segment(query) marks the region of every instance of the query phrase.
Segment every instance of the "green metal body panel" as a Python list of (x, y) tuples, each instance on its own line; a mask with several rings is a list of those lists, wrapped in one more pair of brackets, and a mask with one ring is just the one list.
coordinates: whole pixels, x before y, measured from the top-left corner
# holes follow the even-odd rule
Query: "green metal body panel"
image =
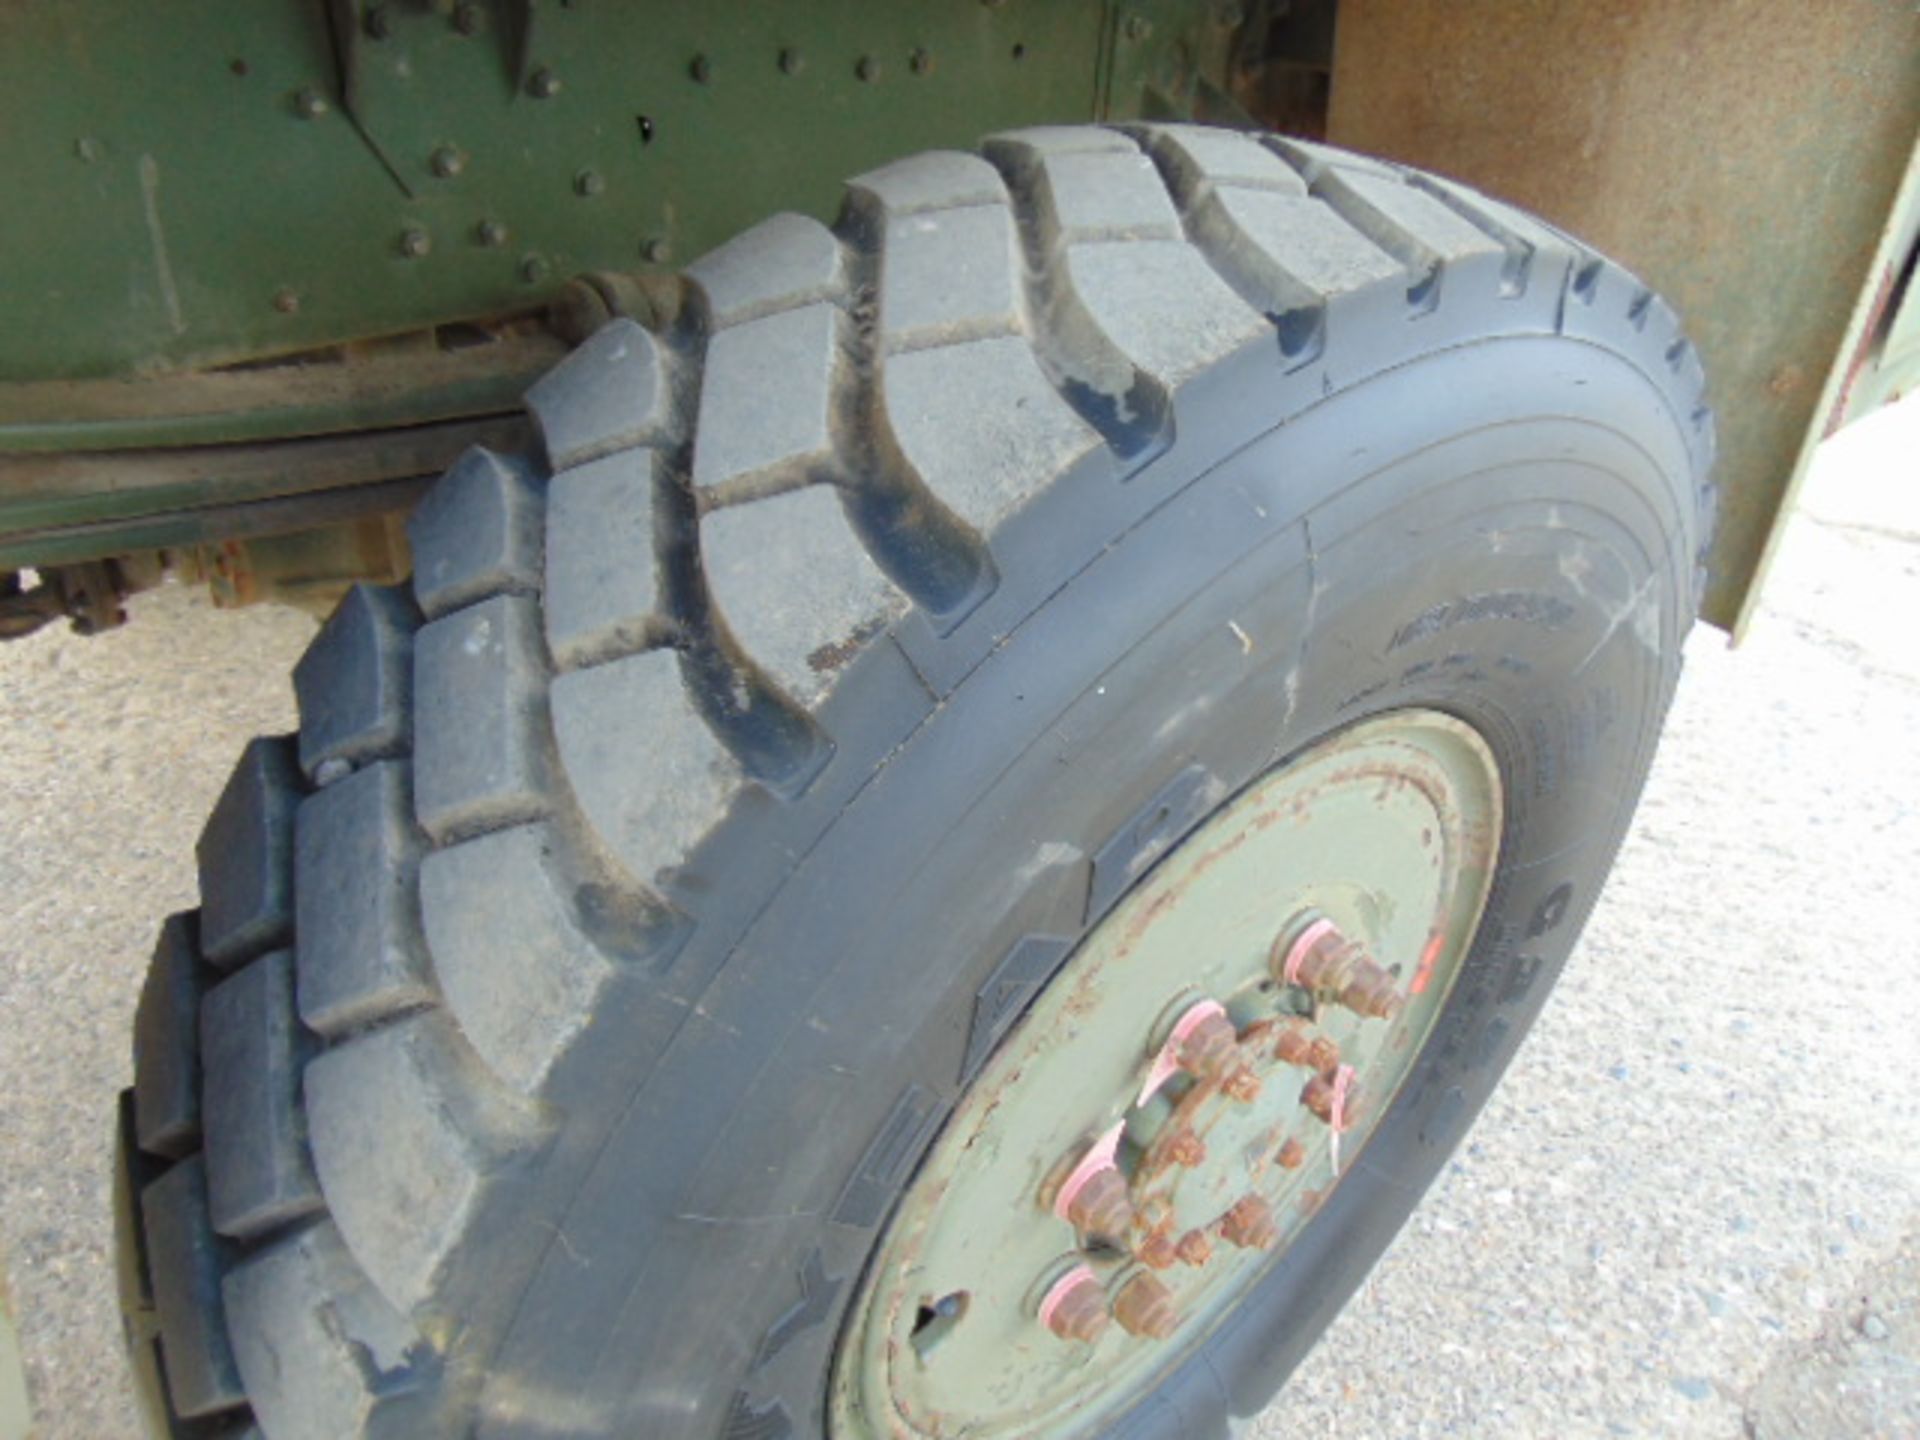
[(91, 0), (26, 0), (0, 15), (0, 568), (70, 563), (143, 549), (158, 535), (215, 538), (313, 519), (290, 498), (431, 475), (467, 437), (511, 426), (519, 392), (559, 351), (544, 316), (578, 274), (662, 274), (781, 208), (832, 218), (843, 177), (896, 157), (1028, 123), (1157, 116), (1239, 117), (1232, 95), (1294, 97), (1270, 118), (1464, 178), (1536, 210), (1630, 263), (1679, 305), (1706, 361), (1723, 447), (1707, 618), (1735, 626), (1751, 601), (1809, 446), (1834, 423), (1902, 389), (1920, 367), (1920, 312), (1901, 273), (1916, 209), (1895, 199), (1920, 129), (1920, 15), (1877, 0), (1770, 10), (1728, 0), (1539, 6), (1530, 0), (1291, 0), (933, 0), (907, 7), (824, 0), (670, 6), (647, 0), (212, 0), (186, 10)]
[[(693, 257), (778, 209), (830, 213), (846, 175), (920, 149), (965, 143), (996, 127), (1137, 112), (1141, 80), (1157, 58), (1204, 51), (1215, 10), (1192, 0), (1134, 6), (1125, 25), (1112, 7), (1078, 0), (892, 5), (721, 0), (699, 5), (589, 3), (335, 4), (223, 0), (190, 8), (69, 0), (9, 7), (0, 27), (0, 125), (9, 161), (0, 174), (0, 250), (9, 282), (0, 296), (0, 382), (152, 373), (249, 359), (537, 305), (579, 271), (665, 268)], [(17, 446), (7, 428), (34, 420), (16, 397), (0, 400), (0, 444)]]

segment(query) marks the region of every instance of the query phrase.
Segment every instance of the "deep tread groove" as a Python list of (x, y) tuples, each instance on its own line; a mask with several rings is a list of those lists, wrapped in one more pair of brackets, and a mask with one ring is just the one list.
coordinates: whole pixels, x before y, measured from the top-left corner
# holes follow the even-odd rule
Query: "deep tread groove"
[(852, 371), (852, 390), (836, 413), (837, 440), (846, 477), (839, 490), (849, 520), (881, 570), (946, 629), (958, 623), (991, 593), (998, 581), (984, 542), (922, 484), (900, 449), (887, 416), (881, 389), (878, 335), (882, 254), (879, 214), (851, 194), (838, 226), (847, 249), (856, 351)]
[[(1041, 159), (1017, 140), (988, 140), (985, 157), (999, 169), (1014, 201), (1026, 266), (1023, 281), (1027, 320), (1041, 369), (1065, 401), (1102, 437), (1115, 454), (1138, 469), (1173, 444), (1173, 417), (1170, 399), (1163, 386), (1117, 350), (1087, 313), (1065, 272), (1064, 257), (1046, 232), (1046, 199), (1041, 193)], [(1095, 383), (1100, 375), (1125, 376), (1118, 386)]]
[(832, 746), (809, 715), (776, 687), (735, 643), (709, 593), (700, 554), (700, 507), (692, 480), (693, 446), (690, 418), (698, 414), (706, 324), (703, 299), (686, 304), (671, 342), (682, 361), (673, 367), (674, 393), (672, 408), (684, 428), (656, 473), (655, 544), (661, 587), (660, 605), (678, 639), (681, 675), (697, 714), (748, 774), (777, 793), (798, 794), (825, 764)]
[(1431, 196), (1501, 246), (1505, 254), (1501, 271), (1501, 291), (1505, 296), (1523, 296), (1527, 291), (1535, 255), (1535, 246), (1499, 220), (1490, 209), (1475, 204), (1454, 187), (1441, 184), (1418, 171), (1406, 171), (1403, 175), (1408, 186)]

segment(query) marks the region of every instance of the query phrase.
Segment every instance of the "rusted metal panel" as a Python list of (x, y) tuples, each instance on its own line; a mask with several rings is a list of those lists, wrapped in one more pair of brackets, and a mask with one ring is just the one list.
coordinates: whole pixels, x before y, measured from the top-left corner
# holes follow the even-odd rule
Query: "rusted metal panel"
[(1627, 263), (1676, 304), (1702, 353), (1720, 426), (1720, 514), (1703, 614), (1719, 626), (1734, 626), (1788, 494), (1804, 441), (1825, 428), (1827, 381), (1849, 360), (1859, 298), (1881, 282), (1874, 262), (1920, 129), (1920, 16), (1911, 5), (1849, 0), (1815, 6), (1708, 0), (1686, 3), (1487, 0), (1467, 8), (1447, 0), (1343, 0), (1336, 37), (1329, 130), (1332, 141), (1447, 173), (1534, 210)]

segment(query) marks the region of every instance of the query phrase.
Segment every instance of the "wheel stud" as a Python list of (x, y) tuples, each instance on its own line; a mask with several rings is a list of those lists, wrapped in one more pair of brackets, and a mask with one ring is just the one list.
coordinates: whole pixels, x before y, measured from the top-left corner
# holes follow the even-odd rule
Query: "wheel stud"
[(1039, 1306), (1040, 1321), (1049, 1331), (1061, 1339), (1087, 1344), (1094, 1344), (1106, 1330), (1110, 1319), (1104, 1288), (1089, 1266), (1079, 1264), (1049, 1287)]
[(1176, 1029), (1172, 1042), (1174, 1055), (1181, 1067), (1202, 1080), (1225, 1080), (1243, 1069), (1236, 1030), (1230, 1018), (1216, 1003), (1202, 1002), (1206, 1009), (1190, 1022), (1184, 1021)]
[(1123, 1239), (1132, 1225), (1133, 1211), (1127, 1183), (1124, 1176), (1112, 1165), (1091, 1172), (1076, 1188), (1065, 1206), (1065, 1218), (1081, 1232), (1107, 1239)]
[(1298, 1139), (1289, 1137), (1282, 1145), (1277, 1153), (1277, 1163), (1284, 1169), (1297, 1169), (1304, 1163), (1305, 1153), (1304, 1147)]
[(1204, 1231), (1196, 1229), (1187, 1232), (1178, 1242), (1177, 1251), (1180, 1260), (1189, 1266), (1202, 1267), (1208, 1262), (1212, 1254), (1212, 1242)]
[(1222, 1220), (1222, 1238), (1238, 1248), (1267, 1249), (1278, 1239), (1279, 1227), (1268, 1202), (1261, 1196), (1250, 1193), (1240, 1198)]
[(1340, 1111), (1338, 1129), (1345, 1131), (1364, 1117), (1366, 1108), (1366, 1095), (1359, 1085), (1349, 1080), (1342, 1095), (1339, 1085), (1339, 1068), (1332, 1071), (1316, 1074), (1307, 1081), (1300, 1094), (1300, 1102), (1316, 1118), (1331, 1125), (1335, 1123), (1335, 1106), (1337, 1097)]
[(1171, 1291), (1156, 1276), (1139, 1272), (1121, 1288), (1114, 1302), (1113, 1316), (1128, 1333), (1139, 1337), (1163, 1340), (1169, 1337), (1178, 1326), (1179, 1316)]
[(1305, 911), (1288, 925), (1270, 953), (1270, 970), (1280, 983), (1332, 995), (1340, 1004), (1366, 1018), (1393, 1018), (1404, 1005), (1393, 975), (1374, 959), (1363, 944), (1346, 936), (1332, 921), (1314, 911)]

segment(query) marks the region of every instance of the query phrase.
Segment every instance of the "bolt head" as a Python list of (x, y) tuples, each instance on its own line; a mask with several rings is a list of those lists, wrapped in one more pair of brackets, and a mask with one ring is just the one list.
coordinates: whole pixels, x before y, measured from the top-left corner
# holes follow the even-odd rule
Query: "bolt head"
[(330, 108), (326, 100), (313, 88), (303, 88), (294, 95), (293, 102), (294, 111), (303, 119), (313, 120), (325, 115)]
[(456, 147), (449, 145), (436, 148), (430, 157), (430, 169), (435, 176), (445, 179), (455, 177), (462, 173), (466, 165), (466, 156)]
[(1341, 1058), (1338, 1042), (1326, 1035), (1317, 1035), (1311, 1041), (1307, 1055), (1307, 1065), (1317, 1071), (1331, 1071), (1339, 1065)]
[(542, 67), (531, 74), (527, 83), (528, 92), (536, 99), (552, 98), (562, 90), (562, 81), (549, 69)]
[(1170, 1269), (1180, 1259), (1176, 1242), (1164, 1232), (1156, 1231), (1134, 1247), (1134, 1254), (1142, 1263), (1156, 1270)]
[(870, 83), (875, 81), (879, 78), (881, 69), (879, 62), (871, 56), (861, 56), (855, 64), (855, 75), (860, 81)]
[(574, 189), (576, 194), (583, 198), (593, 198), (603, 193), (605, 189), (605, 181), (599, 172), (591, 169), (583, 169), (574, 176)]
[(671, 259), (671, 245), (666, 239), (656, 237), (644, 241), (641, 248), (642, 258), (650, 263), (663, 264)]
[(1195, 1168), (1205, 1163), (1207, 1151), (1204, 1142), (1189, 1129), (1182, 1128), (1169, 1135), (1164, 1142), (1166, 1157), (1175, 1164), (1188, 1168)]
[(712, 78), (712, 66), (708, 57), (704, 54), (694, 55), (689, 64), (688, 73), (695, 82), (701, 84), (707, 84)]
[(1276, 1155), (1277, 1162), (1282, 1168), (1290, 1170), (1299, 1168), (1305, 1161), (1305, 1148), (1297, 1138), (1290, 1137), (1282, 1145)]
[(1163, 1282), (1153, 1275), (1138, 1273), (1123, 1286), (1114, 1300), (1113, 1315), (1125, 1331), (1138, 1337), (1163, 1340), (1171, 1336), (1179, 1324), (1178, 1310), (1171, 1293)]
[(779, 52), (778, 65), (782, 73), (790, 76), (799, 74), (804, 68), (805, 62), (802, 52), (795, 47), (786, 47)]
[(1222, 1238), (1238, 1248), (1268, 1249), (1277, 1241), (1279, 1233), (1278, 1225), (1270, 1206), (1264, 1197), (1249, 1193), (1236, 1202), (1223, 1219), (1221, 1228)]
[(1196, 1229), (1188, 1232), (1180, 1238), (1177, 1249), (1180, 1260), (1191, 1267), (1203, 1267), (1211, 1258), (1213, 1249), (1211, 1240), (1204, 1231)]
[(537, 254), (529, 254), (522, 258), (519, 268), (520, 277), (524, 283), (535, 284), (546, 278), (550, 268), (545, 258)]
[(1262, 1090), (1262, 1083), (1258, 1074), (1250, 1067), (1243, 1065), (1229, 1075), (1222, 1085), (1223, 1092), (1230, 1098), (1240, 1103), (1251, 1104), (1259, 1098)]
[(397, 242), (401, 255), (413, 259), (422, 258), (431, 252), (431, 237), (427, 231), (418, 227), (410, 227), (402, 231)]
[(508, 228), (497, 220), (487, 219), (481, 221), (475, 228), (475, 237), (479, 244), (488, 248), (498, 248), (505, 245), (509, 237)]
[(933, 58), (928, 50), (922, 48), (916, 48), (909, 57), (909, 68), (913, 74), (923, 76), (930, 73), (933, 68)]
[(272, 305), (277, 312), (290, 315), (298, 312), (300, 308), (300, 298), (294, 290), (288, 287), (282, 287), (276, 291), (272, 298)]

